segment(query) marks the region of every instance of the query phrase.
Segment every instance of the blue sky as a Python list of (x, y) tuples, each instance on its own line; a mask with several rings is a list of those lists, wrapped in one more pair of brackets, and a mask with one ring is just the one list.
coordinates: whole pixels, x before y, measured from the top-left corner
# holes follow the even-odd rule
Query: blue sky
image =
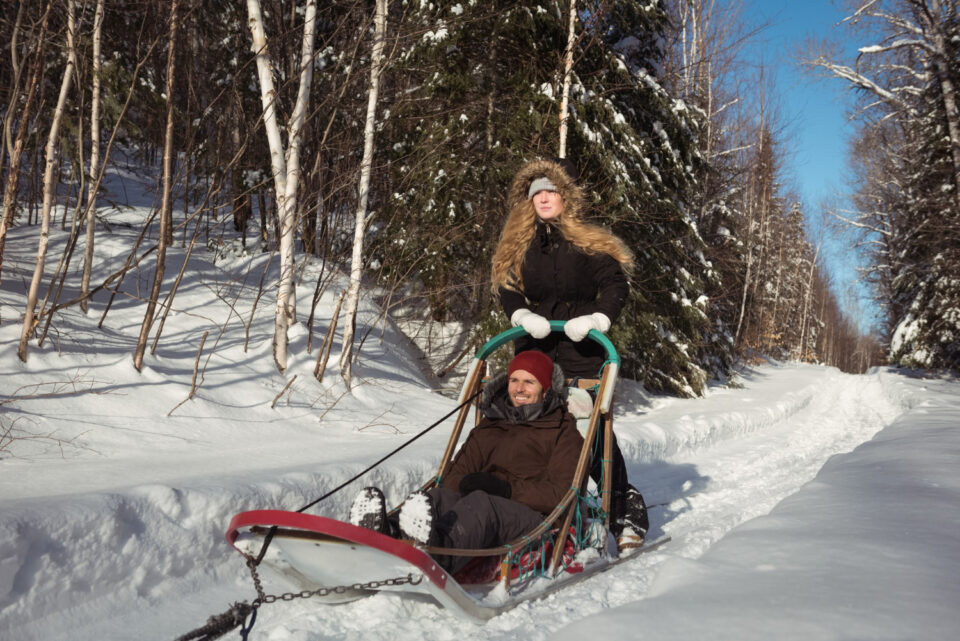
[[(843, 188), (842, 177), (846, 161), (846, 142), (851, 131), (851, 124), (847, 121), (845, 104), (849, 96), (844, 83), (839, 80), (813, 77), (810, 72), (798, 68), (793, 56), (809, 35), (818, 39), (843, 35), (843, 30), (834, 26), (846, 15), (835, 9), (830, 0), (809, 0), (802, 2), (783, 0), (754, 0), (745, 15), (748, 19), (771, 24), (759, 36), (755, 49), (762, 52), (763, 58), (776, 74), (777, 96), (788, 124), (789, 148), (793, 150), (788, 169), (806, 206), (811, 207)], [(852, 54), (857, 43), (851, 43), (849, 49)]]
[[(811, 241), (815, 243), (825, 205), (836, 206), (848, 188), (844, 181), (847, 162), (847, 143), (854, 127), (847, 119), (847, 108), (852, 96), (844, 81), (817, 77), (797, 66), (794, 56), (808, 38), (838, 40), (847, 35), (849, 30), (835, 26), (848, 14), (839, 10), (831, 0), (749, 0), (743, 17), (755, 24), (770, 24), (756, 37), (756, 41), (748, 50), (750, 55), (763, 60), (776, 77), (776, 97), (787, 127), (785, 145), (788, 155), (785, 169), (788, 186), (794, 188), (802, 200), (812, 236)], [(851, 290), (867, 318), (860, 319), (861, 331), (868, 331), (875, 309), (864, 286), (857, 284), (853, 253), (847, 241), (835, 233), (827, 236), (824, 249), (827, 264), (834, 281), (834, 291), (841, 305), (852, 318), (858, 315), (843, 300)], [(841, 39), (845, 61), (852, 62), (858, 47), (871, 43)]]

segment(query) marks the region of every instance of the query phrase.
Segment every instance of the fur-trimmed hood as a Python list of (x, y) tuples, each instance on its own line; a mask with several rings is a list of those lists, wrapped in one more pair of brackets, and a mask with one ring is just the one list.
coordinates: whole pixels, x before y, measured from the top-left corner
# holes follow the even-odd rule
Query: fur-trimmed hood
[(508, 206), (511, 210), (516, 206), (524, 201), (528, 200), (528, 189), (532, 181), (537, 178), (543, 176), (547, 177), (556, 187), (563, 200), (563, 212), (560, 216), (581, 217), (584, 210), (585, 197), (582, 189), (560, 164), (552, 160), (546, 159), (530, 161), (522, 166), (515, 176), (508, 193)]

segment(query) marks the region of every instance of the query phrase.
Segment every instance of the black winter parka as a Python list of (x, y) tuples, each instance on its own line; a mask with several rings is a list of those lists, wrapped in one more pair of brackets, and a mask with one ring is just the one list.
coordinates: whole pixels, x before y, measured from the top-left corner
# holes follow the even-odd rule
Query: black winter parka
[[(628, 279), (619, 263), (606, 253), (587, 254), (565, 239), (559, 229), (548, 223), (537, 221), (535, 234), (525, 255), (522, 270), (523, 293), (503, 288), (499, 290), (500, 301), (508, 318), (518, 309), (526, 308), (550, 320), (567, 320), (579, 316), (601, 311), (614, 323), (624, 306), (629, 292)], [(589, 339), (576, 343), (568, 339), (564, 333), (554, 332), (544, 339), (525, 338), (516, 342), (516, 352), (537, 348), (549, 355), (563, 370), (566, 377), (596, 378), (603, 364), (604, 352), (600, 345)]]

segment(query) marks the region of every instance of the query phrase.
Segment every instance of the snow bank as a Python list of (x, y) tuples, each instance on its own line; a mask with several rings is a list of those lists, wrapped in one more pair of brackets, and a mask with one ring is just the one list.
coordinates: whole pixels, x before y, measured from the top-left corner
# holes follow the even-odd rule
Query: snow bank
[(673, 559), (663, 564), (645, 599), (579, 621), (559, 632), (558, 639), (581, 640), (588, 635), (601, 638), (806, 640), (873, 639), (953, 640), (960, 629), (960, 515), (960, 479), (956, 470), (960, 456), (959, 403), (956, 382), (908, 382), (884, 373), (885, 389), (909, 409), (879, 434), (850, 453), (833, 457), (809, 484), (777, 505), (772, 511), (733, 530), (698, 559)]

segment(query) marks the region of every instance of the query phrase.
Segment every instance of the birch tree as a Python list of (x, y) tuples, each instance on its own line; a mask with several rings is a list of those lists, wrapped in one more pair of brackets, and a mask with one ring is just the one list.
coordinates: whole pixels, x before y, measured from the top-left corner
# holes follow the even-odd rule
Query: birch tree
[(344, 334), (339, 364), (342, 378), (349, 389), (352, 383), (353, 340), (356, 328), (356, 319), (363, 266), (363, 244), (366, 228), (372, 216), (367, 214), (370, 176), (373, 161), (376, 109), (386, 29), (386, 0), (377, 0), (374, 21), (375, 27), (374, 40), (371, 57), (371, 66), (366, 117), (364, 133), (364, 149), (361, 163), (358, 190), (358, 201), (355, 218), (354, 235), (351, 259), (350, 279), (346, 297)]
[[(13, 224), (20, 171), (20, 166), (29, 122), (40, 83), (41, 73), (44, 66), (44, 56), (50, 13), (54, 2), (50, 1), (47, 5), (41, 20), (34, 58), (33, 57), (31, 78), (27, 86), (25, 103), (20, 113), (20, 120), (15, 140), (9, 151), (8, 171), (4, 187), (2, 207), (0, 211), (0, 274), (2, 274), (5, 241), (8, 229)], [(7, 115), (8, 121), (11, 115)]]
[(814, 254), (809, 263), (809, 271), (804, 285), (803, 304), (800, 319), (800, 331), (794, 358), (804, 361), (808, 361), (810, 352), (807, 344), (811, 322), (810, 321), (810, 305), (814, 287), (814, 280), (820, 252), (823, 242), (824, 237), (822, 233), (818, 240)]
[(566, 158), (566, 147), (569, 113), (568, 109), (570, 88), (572, 75), (574, 49), (576, 41), (575, 31), (576, 19), (576, 0), (570, 0), (569, 21), (568, 27), (567, 42), (564, 59), (565, 63), (560, 116), (559, 145), (559, 158)]
[[(804, 60), (807, 65), (821, 69), (876, 98), (866, 109), (879, 108), (908, 117), (916, 115), (915, 104), (911, 101), (922, 92), (925, 86), (935, 80), (939, 86), (943, 115), (950, 141), (950, 156), (953, 167), (954, 194), (956, 202), (960, 207), (960, 114), (955, 77), (958, 47), (953, 41), (957, 35), (950, 32), (950, 25), (956, 25), (960, 8), (958, 0), (867, 0), (857, 3), (853, 13), (843, 21), (855, 26), (863, 25), (877, 29), (878, 42), (860, 47), (855, 67), (833, 60), (827, 53), (815, 52)], [(910, 59), (905, 59), (902, 54), (910, 55)]]
[(271, 165), (279, 222), (279, 252), (281, 261), (274, 329), (273, 351), (275, 363), (281, 372), (286, 370), (288, 359), (288, 329), (296, 320), (294, 233), (297, 228), (297, 191), (300, 179), (300, 151), (312, 80), (314, 40), (316, 23), (316, 0), (310, 0), (306, 3), (301, 51), (299, 84), (296, 101), (287, 126), (287, 142), (285, 150), (277, 115), (278, 95), (273, 82), (272, 64), (269, 53), (261, 8), (259, 0), (247, 0), (248, 16), (260, 87), (264, 121), (270, 152)]
[(62, 77), (58, 99), (50, 126), (45, 149), (45, 167), (43, 179), (43, 197), (41, 213), (41, 228), (35, 268), (28, 293), (25, 315), (18, 350), (18, 357), (25, 363), (27, 359), (27, 345), (36, 325), (35, 313), (39, 288), (43, 277), (45, 260), (48, 246), (51, 212), (56, 195), (57, 180), (54, 175), (57, 157), (59, 134), (68, 95), (71, 89), (76, 65), (76, 50), (74, 44), (76, 32), (75, 9), (75, 0), (67, 0), (67, 63)]
[(87, 311), (94, 250), (96, 218), (96, 194), (98, 186), (97, 175), (99, 171), (100, 136), (100, 102), (102, 65), (101, 52), (101, 36), (104, 13), (104, 0), (97, 0), (93, 25), (92, 48), (92, 88), (90, 121), (91, 125), (91, 147), (89, 167), (89, 183), (86, 208), (85, 250), (81, 283), (81, 310)]

